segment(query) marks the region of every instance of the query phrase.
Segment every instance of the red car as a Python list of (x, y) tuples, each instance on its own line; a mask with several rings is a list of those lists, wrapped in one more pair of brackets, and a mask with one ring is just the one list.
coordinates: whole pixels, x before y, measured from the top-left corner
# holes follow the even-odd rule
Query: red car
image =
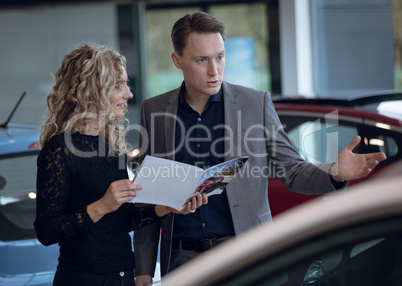
[[(350, 186), (369, 178), (385, 167), (402, 159), (402, 92), (389, 92), (381, 94), (369, 95), (348, 100), (335, 99), (278, 98), (273, 100), (277, 112), (283, 125), (293, 144), (303, 158), (314, 163), (333, 162), (341, 150), (357, 135), (363, 139), (354, 151), (358, 153), (383, 152), (387, 155), (387, 159), (378, 165), (369, 176), (362, 179), (350, 182)], [(318, 196), (304, 195), (289, 191), (279, 179), (269, 179), (268, 195), (272, 213), (274, 216), (290, 208)]]
[(217, 176), (211, 177), (207, 179), (201, 184), (197, 187), (196, 192), (204, 193), (206, 194), (212, 191), (213, 187), (224, 180), (224, 176), (220, 175)]

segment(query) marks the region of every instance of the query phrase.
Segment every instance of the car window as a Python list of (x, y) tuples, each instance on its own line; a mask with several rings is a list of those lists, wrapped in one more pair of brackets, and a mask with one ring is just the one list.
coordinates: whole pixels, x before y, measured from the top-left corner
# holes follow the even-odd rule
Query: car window
[(371, 144), (377, 144), (380, 151), (385, 153), (388, 157), (392, 157), (398, 153), (398, 146), (394, 138), (380, 134), (377, 139), (379, 140), (377, 140), (371, 139)]
[(282, 123), (286, 131), (294, 146), (302, 157), (307, 161), (316, 164), (335, 161), (338, 155), (347, 144), (358, 134), (358, 130), (355, 124), (340, 121), (334, 124), (321, 119), (303, 117), (281, 116)]
[(298, 244), (275, 255), (271, 255), (244, 267), (235, 274), (221, 280), (213, 285), (255, 285), (286, 286), (325, 286), (329, 285), (346, 286), (359, 285), (372, 286), (376, 285), (389, 286), (402, 285), (402, 217), (395, 217), (359, 225), (355, 225), (304, 241), (300, 241)]
[(367, 124), (361, 127), (361, 136), (364, 144), (367, 148), (366, 152), (384, 152), (388, 159), (394, 159), (392, 160), (402, 159), (402, 154), (401, 150), (402, 142), (402, 134), (399, 132), (393, 130), (389, 130), (388, 126), (375, 123), (377, 125), (373, 126), (369, 125), (370, 122), (365, 123)]

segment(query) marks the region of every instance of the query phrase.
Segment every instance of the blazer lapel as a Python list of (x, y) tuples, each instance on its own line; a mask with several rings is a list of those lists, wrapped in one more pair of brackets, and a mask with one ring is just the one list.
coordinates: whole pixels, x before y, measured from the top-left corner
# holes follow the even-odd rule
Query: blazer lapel
[(167, 104), (165, 108), (164, 125), (165, 141), (167, 154), (167, 158), (171, 160), (175, 159), (174, 151), (175, 147), (175, 135), (174, 137), (175, 131), (176, 119), (178, 104), (179, 88), (178, 90), (173, 91), (170, 97), (167, 102)]
[(233, 146), (234, 142), (236, 142), (235, 138), (241, 134), (237, 131), (238, 119), (239, 121), (237, 93), (227, 82), (223, 82), (223, 93), (224, 103), (225, 135), (224, 148), (225, 156), (225, 160), (229, 160), (232, 156), (236, 150), (236, 146)]

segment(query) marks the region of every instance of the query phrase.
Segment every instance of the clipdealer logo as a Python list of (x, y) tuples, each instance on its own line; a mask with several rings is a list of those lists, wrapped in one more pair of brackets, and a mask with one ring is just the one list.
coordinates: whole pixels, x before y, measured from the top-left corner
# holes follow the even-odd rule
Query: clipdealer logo
[[(277, 154), (278, 144), (283, 144), (284, 129), (282, 125), (272, 124), (269, 129), (263, 124), (255, 124), (248, 126), (244, 126), (240, 110), (238, 113), (237, 120), (234, 126), (224, 125), (216, 125), (214, 129), (222, 128), (226, 137), (213, 140), (211, 131), (203, 125), (195, 126), (186, 133), (184, 123), (173, 114), (163, 113), (155, 113), (151, 115), (151, 131), (156, 126), (166, 126), (166, 122), (181, 129), (181, 134), (185, 134), (175, 148), (164, 153), (157, 153), (156, 144), (160, 144), (160, 134), (153, 132), (149, 135), (147, 130), (138, 124), (131, 124), (126, 128), (125, 133), (132, 132), (138, 132), (141, 138), (141, 145), (140, 154), (150, 154), (155, 157), (168, 158), (177, 153), (181, 148), (185, 148), (188, 153), (197, 158), (204, 158), (210, 156), (214, 156), (223, 158), (228, 157), (232, 158), (245, 155), (262, 160), (267, 160), (267, 164), (262, 168), (246, 164), (239, 172), (239, 176), (250, 176), (285, 177), (285, 171), (281, 164)], [(298, 152), (305, 160), (318, 164), (335, 160), (332, 154), (338, 154), (339, 144), (338, 132), (327, 132), (339, 125), (339, 113), (335, 111), (325, 115), (325, 124), (319, 119), (306, 126), (299, 134), (301, 145)], [(66, 130), (65, 135), (65, 141), (70, 151), (77, 156), (87, 158), (95, 156), (106, 156), (105, 140), (99, 139), (99, 149), (88, 151), (77, 149), (73, 143), (71, 130)], [(201, 128), (206, 136), (196, 139), (211, 145), (210, 152), (200, 154), (191, 149), (189, 142), (195, 139), (189, 134), (197, 128)], [(223, 154), (218, 153), (215, 147), (217, 143), (223, 141), (225, 145), (225, 150)], [(126, 168), (124, 156), (121, 156), (119, 168)], [(70, 126), (77, 120), (83, 119), (84, 115), (71, 118)], [(258, 149), (254, 146), (261, 146), (263, 141), (267, 148)], [(326, 142), (325, 146), (316, 142)], [(132, 168), (138, 167), (134, 161)], [(322, 135), (327, 137), (322, 141)], [(92, 117), (97, 118), (96, 113)], [(317, 141), (317, 136), (321, 139)]]

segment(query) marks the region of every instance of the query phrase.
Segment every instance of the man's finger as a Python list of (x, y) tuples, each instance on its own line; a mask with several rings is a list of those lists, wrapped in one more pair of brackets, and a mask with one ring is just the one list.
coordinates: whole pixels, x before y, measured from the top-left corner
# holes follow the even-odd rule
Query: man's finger
[(358, 135), (344, 148), (347, 150), (351, 151), (360, 143), (361, 139), (362, 138)]
[(385, 154), (381, 152), (379, 152), (375, 153), (366, 154), (367, 156), (366, 158), (369, 160), (378, 160), (380, 162), (386, 159), (386, 155)]

